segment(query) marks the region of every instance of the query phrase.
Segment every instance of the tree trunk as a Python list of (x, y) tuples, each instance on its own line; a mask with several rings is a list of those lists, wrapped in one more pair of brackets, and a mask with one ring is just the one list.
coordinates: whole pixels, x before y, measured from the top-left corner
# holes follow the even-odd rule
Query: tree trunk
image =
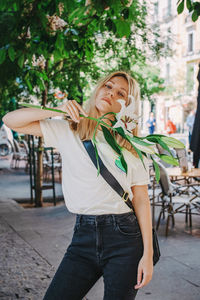
[[(38, 146), (37, 158), (37, 162), (36, 181), (36, 207), (42, 207), (43, 205), (43, 197), (42, 193), (43, 179), (43, 138), (39, 137)], [(45, 106), (47, 102), (48, 84), (46, 81), (45, 84), (46, 87), (42, 94), (42, 106)]]
[(41, 150), (43, 145), (43, 141), (41, 137), (39, 137), (38, 146), (37, 159), (37, 163), (36, 180), (36, 207), (42, 207), (43, 205), (42, 187), (43, 183), (43, 151)]

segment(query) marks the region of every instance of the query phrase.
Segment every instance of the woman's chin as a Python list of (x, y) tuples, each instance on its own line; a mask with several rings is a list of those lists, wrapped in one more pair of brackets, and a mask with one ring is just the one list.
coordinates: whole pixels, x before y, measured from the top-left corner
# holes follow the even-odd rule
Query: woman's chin
[(105, 105), (103, 104), (96, 106), (97, 110), (98, 110), (99, 114), (101, 114), (101, 115), (111, 111), (110, 109), (110, 105), (109, 104), (105, 102)]

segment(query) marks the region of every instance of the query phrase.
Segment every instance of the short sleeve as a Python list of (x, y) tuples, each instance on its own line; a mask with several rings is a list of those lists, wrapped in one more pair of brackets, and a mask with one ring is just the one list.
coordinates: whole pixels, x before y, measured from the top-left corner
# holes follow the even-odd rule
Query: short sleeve
[[(138, 185), (145, 185), (150, 183), (149, 174), (149, 162), (147, 158), (145, 157), (143, 157), (144, 165), (143, 165), (142, 161), (138, 158), (137, 159), (135, 162), (134, 167), (133, 165), (132, 171), (131, 186)], [(145, 167), (143, 166), (145, 165)]]
[(66, 120), (58, 119), (47, 119), (43, 120), (40, 120), (40, 125), (44, 140), (44, 143), (46, 147), (53, 147), (59, 149), (60, 143), (69, 130), (69, 125), (67, 121)]

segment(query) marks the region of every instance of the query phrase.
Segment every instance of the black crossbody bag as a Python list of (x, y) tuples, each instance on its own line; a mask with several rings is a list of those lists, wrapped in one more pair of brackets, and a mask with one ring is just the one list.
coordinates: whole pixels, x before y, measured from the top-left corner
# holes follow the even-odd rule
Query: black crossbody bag
[[(129, 198), (129, 194), (127, 192), (126, 193), (122, 187), (112, 174), (111, 174), (103, 163), (100, 157), (99, 156), (99, 161), (100, 173), (107, 183), (119, 194), (123, 201), (127, 204), (130, 209), (134, 212), (134, 208), (132, 202)], [(155, 265), (158, 261), (161, 255), (156, 232), (154, 228), (152, 228), (153, 244), (153, 264)], [(96, 167), (97, 169), (97, 162), (94, 147), (90, 139), (86, 141), (83, 141), (83, 144), (90, 157), (92, 161)]]

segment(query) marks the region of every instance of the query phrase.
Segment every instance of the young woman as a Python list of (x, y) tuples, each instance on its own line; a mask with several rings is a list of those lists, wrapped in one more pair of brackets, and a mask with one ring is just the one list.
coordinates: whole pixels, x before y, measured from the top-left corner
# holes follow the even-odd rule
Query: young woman
[[(7, 126), (20, 133), (44, 137), (45, 145), (55, 147), (59, 150), (62, 156), (62, 164), (63, 180), (62, 184), (65, 201), (69, 211), (76, 214), (76, 222), (71, 243), (44, 297), (45, 300), (81, 300), (102, 275), (104, 280), (104, 300), (134, 300), (138, 290), (148, 284), (152, 278), (153, 268), (152, 229), (150, 205), (147, 186), (149, 182), (148, 171), (148, 163), (146, 170), (130, 145), (119, 136), (117, 137), (118, 141), (123, 147), (124, 156), (128, 166), (128, 175), (115, 165), (117, 155), (105, 140), (101, 129), (97, 130), (96, 138), (98, 142), (98, 150), (102, 161), (119, 182), (132, 200), (135, 212), (132, 211), (101, 175), (97, 176), (97, 171), (83, 145), (82, 140), (91, 140), (96, 122), (85, 118), (80, 118), (79, 113), (87, 116), (98, 117), (108, 112), (120, 112), (121, 106), (117, 99), (123, 99), (127, 107), (132, 98), (128, 95), (134, 96), (135, 106), (135, 113), (138, 114), (139, 100), (139, 85), (127, 72), (119, 71), (111, 74), (99, 81), (89, 101), (87, 112), (74, 100), (69, 100), (56, 108), (65, 112), (70, 119), (48, 119), (63, 114), (54, 112), (29, 108), (24, 108), (11, 112), (4, 116), (3, 121)], [(138, 128), (134, 128), (133, 134), (137, 135)], [(110, 122), (106, 118), (105, 122)]]

